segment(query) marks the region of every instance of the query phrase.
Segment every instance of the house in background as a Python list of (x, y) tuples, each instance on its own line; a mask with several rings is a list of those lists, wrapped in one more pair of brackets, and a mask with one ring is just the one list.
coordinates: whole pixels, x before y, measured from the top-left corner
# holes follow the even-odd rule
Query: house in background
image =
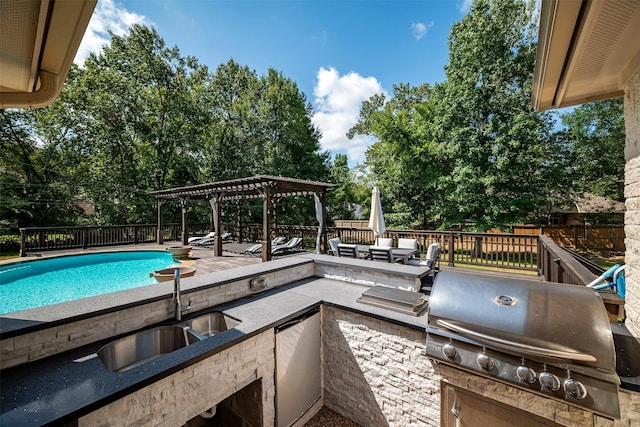
[(567, 200), (565, 204), (552, 207), (549, 212), (548, 221), (548, 225), (586, 225), (623, 224), (626, 209), (624, 203), (590, 193), (584, 193), (580, 196), (576, 196), (571, 200)]

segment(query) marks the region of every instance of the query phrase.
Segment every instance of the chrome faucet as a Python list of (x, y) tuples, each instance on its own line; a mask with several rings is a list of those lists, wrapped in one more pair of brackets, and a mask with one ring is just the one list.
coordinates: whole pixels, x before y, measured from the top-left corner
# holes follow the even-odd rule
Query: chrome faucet
[(181, 321), (182, 319), (182, 311), (188, 311), (191, 307), (191, 300), (189, 300), (187, 305), (181, 305), (180, 292), (180, 272), (177, 267), (174, 271), (174, 289), (173, 296), (175, 312), (174, 316), (176, 320)]

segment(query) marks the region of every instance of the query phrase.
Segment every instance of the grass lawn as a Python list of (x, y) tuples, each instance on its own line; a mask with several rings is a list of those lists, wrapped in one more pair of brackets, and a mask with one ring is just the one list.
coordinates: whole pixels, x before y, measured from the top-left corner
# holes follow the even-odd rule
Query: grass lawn
[(17, 252), (13, 253), (4, 253), (0, 254), (0, 261), (19, 257), (19, 253)]
[(609, 269), (611, 267), (616, 264), (624, 265), (625, 261), (624, 256), (624, 252), (615, 252), (611, 251), (599, 250), (580, 249), (574, 251), (586, 258), (600, 267), (605, 270)]

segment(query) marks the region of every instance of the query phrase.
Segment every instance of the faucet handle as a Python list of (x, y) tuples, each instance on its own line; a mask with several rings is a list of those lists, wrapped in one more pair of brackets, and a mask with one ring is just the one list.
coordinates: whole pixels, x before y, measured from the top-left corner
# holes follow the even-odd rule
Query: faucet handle
[(191, 299), (189, 299), (187, 305), (182, 305), (181, 307), (182, 311), (186, 311), (191, 309)]

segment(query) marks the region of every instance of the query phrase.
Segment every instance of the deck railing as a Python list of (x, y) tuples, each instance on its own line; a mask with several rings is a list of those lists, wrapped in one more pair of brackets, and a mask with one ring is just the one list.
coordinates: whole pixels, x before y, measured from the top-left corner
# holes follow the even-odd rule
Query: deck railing
[(539, 273), (547, 281), (579, 285), (587, 285), (599, 275), (602, 271), (595, 271), (587, 265), (583, 264), (566, 250), (557, 244), (550, 238), (546, 236), (540, 236), (540, 248), (541, 256), (540, 269)]
[[(440, 250), (440, 262), (450, 266), (459, 265), (477, 265), (489, 267), (536, 271), (540, 269), (539, 237), (534, 235), (428, 231), (424, 230), (387, 230), (384, 235), (393, 239), (396, 245), (399, 238), (414, 238), (418, 240), (420, 252), (424, 254), (431, 243), (438, 243)], [(20, 256), (25, 256), (28, 252), (145, 243), (156, 242), (156, 225), (145, 224), (140, 225), (20, 228)], [(327, 238), (339, 237), (344, 243), (375, 244), (375, 238), (371, 230), (358, 228), (328, 227)], [(317, 236), (317, 226), (277, 225), (277, 234), (286, 236), (303, 238), (303, 247), (314, 248)], [(233, 233), (236, 238), (242, 234), (242, 242), (258, 242), (263, 240), (261, 224), (243, 224), (241, 231), (236, 224), (223, 224), (223, 230)], [(181, 237), (180, 224), (167, 224), (162, 227), (164, 241), (179, 241)], [(189, 235), (199, 235), (206, 234), (209, 228), (208, 224), (193, 224), (189, 226)]]
[[(396, 246), (399, 238), (414, 238), (418, 240), (420, 253), (426, 253), (428, 246), (432, 243), (438, 243), (440, 250), (440, 262), (450, 266), (461, 265), (476, 265), (495, 268), (503, 268), (534, 271), (538, 271), (539, 247), (538, 235), (501, 234), (460, 232), (447, 232), (420, 230), (388, 230), (384, 233), (384, 237), (393, 239)], [(363, 229), (336, 228), (335, 233), (343, 242), (361, 244), (374, 244), (375, 240), (373, 233), (369, 230)]]

